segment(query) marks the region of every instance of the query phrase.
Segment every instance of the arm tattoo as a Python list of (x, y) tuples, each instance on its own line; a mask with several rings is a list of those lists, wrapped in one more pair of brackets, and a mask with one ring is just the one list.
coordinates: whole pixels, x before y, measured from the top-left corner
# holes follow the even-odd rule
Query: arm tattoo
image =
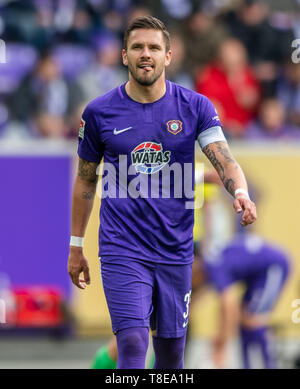
[(234, 167), (237, 168), (237, 165), (233, 157), (230, 152), (229, 148), (228, 147), (225, 143), (226, 142), (216, 142), (216, 145), (218, 150), (225, 158), (226, 162), (232, 163), (236, 166)]
[[(235, 181), (230, 177), (226, 177), (224, 165), (228, 166), (228, 164), (232, 164), (237, 171), (238, 165), (232, 156), (228, 147), (225, 142), (219, 141), (221, 142), (215, 142), (204, 147), (203, 150), (204, 153), (210, 161), (218, 173), (222, 181), (224, 186), (228, 192), (234, 195), (235, 185)], [(220, 156), (218, 159), (218, 154)]]
[(226, 179), (225, 182), (223, 180), (224, 186), (228, 192), (232, 194), (233, 196), (235, 189), (235, 181), (233, 179), (229, 178), (230, 179)]
[(80, 158), (79, 160), (78, 175), (83, 181), (85, 181), (90, 184), (96, 184), (98, 178), (96, 173), (98, 164), (84, 160)]
[(222, 181), (223, 181), (224, 175), (224, 168), (216, 156), (215, 152), (210, 148), (210, 144), (203, 148), (203, 151), (204, 153), (210, 161), (218, 173)]
[(82, 194), (82, 198), (85, 200), (93, 200), (94, 196), (94, 192), (83, 192)]

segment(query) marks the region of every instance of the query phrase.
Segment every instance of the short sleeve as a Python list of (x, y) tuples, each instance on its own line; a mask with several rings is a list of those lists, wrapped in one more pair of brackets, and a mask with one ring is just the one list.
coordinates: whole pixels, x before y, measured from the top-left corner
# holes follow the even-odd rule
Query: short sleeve
[(83, 159), (91, 162), (100, 163), (104, 153), (104, 145), (100, 139), (100, 129), (96, 121), (94, 114), (88, 106), (87, 106), (82, 116), (78, 136), (78, 153), (79, 157)]
[(207, 144), (218, 141), (226, 141), (225, 137), (222, 130), (222, 126), (217, 112), (214, 106), (210, 100), (205, 96), (201, 95), (199, 111), (198, 126), (196, 134), (197, 139), (201, 148), (205, 147)]

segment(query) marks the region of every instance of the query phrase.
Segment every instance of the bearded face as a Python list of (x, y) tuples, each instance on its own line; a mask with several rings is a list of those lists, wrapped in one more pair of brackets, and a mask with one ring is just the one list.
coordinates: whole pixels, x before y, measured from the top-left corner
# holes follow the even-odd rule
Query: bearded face
[(129, 73), (134, 80), (141, 85), (146, 86), (151, 86), (164, 74), (165, 68), (170, 62), (170, 52), (166, 52), (166, 45), (162, 31), (143, 29), (132, 30), (128, 40), (127, 51), (123, 50), (123, 61), (124, 65), (128, 66)]

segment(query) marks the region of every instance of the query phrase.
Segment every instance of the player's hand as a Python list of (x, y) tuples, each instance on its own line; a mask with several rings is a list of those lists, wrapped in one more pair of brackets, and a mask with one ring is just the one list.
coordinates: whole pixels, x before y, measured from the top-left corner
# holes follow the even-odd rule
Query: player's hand
[(251, 224), (257, 219), (257, 215), (256, 208), (255, 204), (244, 194), (242, 193), (238, 193), (233, 203), (234, 210), (238, 213), (242, 213), (240, 212), (244, 211), (242, 216), (241, 225), (244, 226)]
[[(90, 283), (90, 279), (88, 262), (86, 258), (83, 253), (82, 248), (76, 247), (70, 247), (70, 251), (68, 261), (68, 272), (74, 285), (81, 289), (85, 289)], [(82, 272), (83, 274), (83, 278), (79, 277)]]

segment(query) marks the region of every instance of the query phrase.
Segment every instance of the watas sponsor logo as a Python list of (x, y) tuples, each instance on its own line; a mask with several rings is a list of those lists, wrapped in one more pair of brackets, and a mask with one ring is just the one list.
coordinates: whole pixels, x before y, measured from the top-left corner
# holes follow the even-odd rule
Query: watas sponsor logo
[(131, 156), (132, 164), (135, 168), (138, 173), (147, 174), (152, 174), (162, 169), (165, 165), (170, 162), (171, 151), (163, 151), (162, 145), (154, 142), (147, 141), (142, 143), (135, 147), (135, 149), (131, 152)]

